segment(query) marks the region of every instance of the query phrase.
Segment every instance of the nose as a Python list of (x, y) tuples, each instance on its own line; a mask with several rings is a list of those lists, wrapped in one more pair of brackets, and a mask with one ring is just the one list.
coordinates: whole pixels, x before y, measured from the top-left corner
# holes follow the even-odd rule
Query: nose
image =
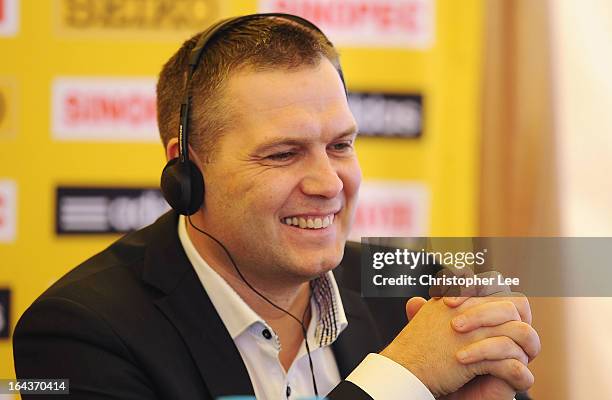
[(336, 168), (326, 152), (324, 154), (313, 156), (311, 162), (307, 163), (306, 168), (306, 172), (301, 183), (301, 188), (303, 193), (310, 196), (319, 196), (327, 198), (335, 198), (343, 189), (344, 184), (340, 177)]

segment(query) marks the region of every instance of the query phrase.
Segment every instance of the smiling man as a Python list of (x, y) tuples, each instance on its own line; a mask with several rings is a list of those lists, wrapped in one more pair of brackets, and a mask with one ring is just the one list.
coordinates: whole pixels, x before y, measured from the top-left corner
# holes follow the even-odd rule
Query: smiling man
[[(530, 309), (524, 298), (447, 299), (413, 300), (406, 308), (412, 320), (390, 344), (380, 340), (380, 332), (384, 327), (360, 296), (336, 278), (356, 252), (345, 245), (354, 215), (361, 176), (354, 146), (358, 128), (348, 106), (344, 84), (334, 48), (316, 28), (295, 17), (262, 15), (232, 20), (210, 37), (191, 80), (187, 69), (201, 34), (187, 41), (164, 66), (158, 84), (158, 123), (170, 167), (183, 158), (185, 149), (197, 170), (190, 177), (206, 184), (193, 212), (170, 212), (151, 225), (122, 239), (76, 268), (45, 292), (20, 319), (14, 342), (17, 377), (70, 378), (70, 398), (167, 399), (211, 399), (234, 394), (256, 395), (260, 399), (293, 399), (323, 395), (333, 399), (428, 399), (446, 396), (451, 399), (512, 399), (516, 390), (526, 390), (534, 380), (526, 365), (539, 352), (539, 340), (530, 325)], [(180, 147), (186, 125), (179, 122), (186, 90), (190, 96), (189, 147)]]

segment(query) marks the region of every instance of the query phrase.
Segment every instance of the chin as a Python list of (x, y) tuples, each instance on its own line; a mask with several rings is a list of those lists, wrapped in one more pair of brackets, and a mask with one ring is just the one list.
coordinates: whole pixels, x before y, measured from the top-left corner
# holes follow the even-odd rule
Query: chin
[(337, 267), (341, 261), (343, 256), (343, 251), (334, 250), (332, 250), (333, 254), (328, 253), (321, 257), (301, 258), (296, 265), (295, 270), (300, 271), (301, 276), (309, 280), (313, 279), (330, 271)]

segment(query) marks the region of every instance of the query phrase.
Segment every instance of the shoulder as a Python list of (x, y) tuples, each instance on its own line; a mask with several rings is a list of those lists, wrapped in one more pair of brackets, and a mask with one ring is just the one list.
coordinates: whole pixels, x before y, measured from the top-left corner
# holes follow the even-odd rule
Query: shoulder
[(35, 302), (41, 301), (47, 298), (65, 298), (82, 301), (89, 296), (108, 294), (112, 292), (116, 295), (118, 290), (126, 286), (134, 287), (138, 285), (139, 278), (142, 274), (145, 254), (149, 244), (151, 226), (126, 235), (121, 238), (99, 253), (93, 256), (71, 270), (63, 276), (44, 292), (39, 297)]
[[(57, 318), (66, 318), (76, 321), (81, 321), (83, 326), (88, 321), (93, 324), (104, 323), (112, 328), (116, 325), (124, 328), (139, 325), (133, 323), (134, 316), (148, 314), (154, 307), (153, 300), (158, 296), (159, 290), (145, 281), (144, 277), (151, 247), (156, 246), (160, 237), (176, 235), (176, 225), (174, 215), (166, 214), (153, 224), (142, 229), (124, 236), (99, 253), (93, 256), (67, 273), (37, 298), (21, 317), (15, 330), (15, 338), (24, 332), (43, 328), (61, 328), (56, 322)], [(175, 232), (169, 231), (173, 225)]]

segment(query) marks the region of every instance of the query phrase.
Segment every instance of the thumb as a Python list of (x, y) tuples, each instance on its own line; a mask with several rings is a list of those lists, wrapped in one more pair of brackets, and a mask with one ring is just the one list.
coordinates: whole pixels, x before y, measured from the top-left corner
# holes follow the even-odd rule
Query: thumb
[(409, 321), (413, 319), (414, 317), (425, 303), (428, 302), (422, 297), (412, 297), (414, 298), (410, 298), (406, 304), (406, 311), (407, 317)]

